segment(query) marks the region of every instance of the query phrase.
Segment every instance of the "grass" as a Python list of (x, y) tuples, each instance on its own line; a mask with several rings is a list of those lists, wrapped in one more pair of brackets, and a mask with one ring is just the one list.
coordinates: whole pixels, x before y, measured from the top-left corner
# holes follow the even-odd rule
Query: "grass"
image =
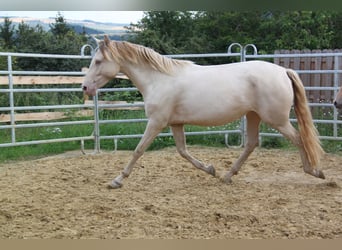
[[(46, 144), (0, 148), (0, 161), (3, 162), (11, 160), (20, 160), (58, 154), (72, 150), (80, 150), (81, 146), (79, 141), (74, 142), (52, 143)], [(41, 127), (16, 129), (16, 141), (22, 141), (43, 140), (47, 139), (88, 136), (93, 133), (94, 126), (91, 123), (86, 125), (58, 126)], [(127, 123), (105, 124), (100, 124), (100, 135), (107, 135), (143, 134), (147, 122), (139, 122), (137, 123)], [(187, 136), (187, 143), (190, 145), (202, 145), (214, 147), (225, 147), (225, 139), (224, 135), (202, 135), (200, 136)], [(115, 120), (122, 119), (145, 118), (144, 112), (140, 110), (134, 111), (109, 111), (105, 110), (100, 112), (100, 118), (104, 120), (111, 119)], [(293, 148), (291, 143), (281, 137), (263, 137), (261, 146), (267, 148)], [(185, 130), (189, 132), (208, 130), (234, 130), (238, 129), (241, 121), (237, 121), (223, 126), (205, 128), (197, 126), (186, 126)], [(149, 150), (155, 150), (175, 145), (172, 137), (157, 137), (149, 148)], [(333, 141), (323, 140), (322, 145), (327, 152), (338, 153), (342, 153), (342, 145), (340, 141)], [(133, 150), (141, 139), (122, 139), (118, 141), (118, 149), (123, 150)], [(332, 137), (333, 125), (329, 124), (319, 124), (318, 128), (321, 135), (328, 135)], [(0, 129), (0, 143), (9, 143), (11, 140), (9, 129)], [(114, 150), (114, 145), (113, 140), (101, 140), (101, 150)], [(242, 137), (238, 134), (230, 134), (229, 139), (229, 145), (239, 145)], [(264, 124), (262, 124), (260, 130), (263, 132), (272, 133), (277, 132)], [(331, 114), (321, 112), (317, 119), (331, 119)], [(94, 141), (85, 141), (85, 149), (94, 149)], [(340, 124), (337, 132), (342, 136), (342, 129)], [(168, 128), (162, 132), (171, 132)], [(86, 119), (92, 119), (91, 116)], [(68, 119), (69, 121), (76, 119)]]
[[(80, 149), (80, 142), (76, 141), (71, 142), (53, 143), (24, 146), (5, 147), (1, 148), (0, 161), (2, 162), (10, 160), (21, 160), (34, 157), (33, 158), (50, 155), (64, 153), (62, 152), (78, 149)], [(15, 130), (16, 134), (16, 142), (26, 141), (43, 140), (62, 138), (75, 137), (85, 135), (90, 135), (93, 129), (91, 125), (81, 125), (77, 126), (40, 127), (30, 128), (23, 128)], [(11, 131), (8, 129), (4, 130), (0, 130), (0, 143), (11, 143)]]

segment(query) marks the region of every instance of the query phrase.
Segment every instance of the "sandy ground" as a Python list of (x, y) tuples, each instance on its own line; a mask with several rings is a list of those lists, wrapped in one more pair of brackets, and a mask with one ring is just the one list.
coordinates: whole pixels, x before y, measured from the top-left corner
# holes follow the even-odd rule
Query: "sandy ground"
[[(168, 148), (163, 150), (147, 152), (139, 161), (130, 177), (125, 180), (123, 188), (118, 190), (107, 189), (108, 182), (119, 173), (130, 158), (131, 152), (102, 153), (97, 155), (82, 155), (78, 152), (35, 160), (0, 165), (0, 238), (49, 238), (76, 239), (80, 238), (135, 239), (139, 238), (150, 239), (182, 238), (193, 239), (203, 238), (222, 239), (237, 239), (322, 238), (342, 238), (342, 156), (327, 154), (323, 160), (322, 169), (328, 179), (323, 180), (307, 175), (302, 171), (299, 154), (295, 151), (257, 149), (251, 156), (238, 175), (233, 177), (233, 183), (229, 185), (223, 184), (219, 179), (208, 175), (194, 168), (177, 154), (175, 148)], [(226, 170), (241, 152), (241, 149), (190, 147), (189, 151), (204, 162), (213, 164), (219, 174)]]

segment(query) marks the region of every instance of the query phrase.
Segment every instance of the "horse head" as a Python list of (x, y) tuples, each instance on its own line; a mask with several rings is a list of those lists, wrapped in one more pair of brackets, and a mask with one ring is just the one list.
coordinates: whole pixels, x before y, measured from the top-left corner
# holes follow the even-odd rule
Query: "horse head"
[(110, 51), (111, 45), (111, 41), (108, 36), (105, 36), (103, 41), (97, 41), (98, 45), (98, 48), (96, 52), (93, 57), (88, 70), (83, 81), (82, 88), (85, 94), (92, 96), (96, 95), (96, 89), (100, 88), (106, 84), (109, 80), (113, 79), (120, 70), (120, 66), (115, 59), (113, 61), (113, 55)]

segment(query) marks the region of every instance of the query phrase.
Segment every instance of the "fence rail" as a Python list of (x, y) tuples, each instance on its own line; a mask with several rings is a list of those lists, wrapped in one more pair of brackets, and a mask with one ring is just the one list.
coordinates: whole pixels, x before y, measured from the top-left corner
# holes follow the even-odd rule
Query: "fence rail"
[[(342, 50), (300, 50), (302, 51), (294, 50), (279, 50), (274, 53), (289, 55), (293, 54), (297, 56), (293, 57), (281, 57), (275, 58), (274, 62), (282, 66), (296, 70), (301, 73), (301, 78), (305, 87), (318, 87), (322, 89), (308, 89), (307, 95), (310, 102), (327, 102), (331, 103), (333, 101), (335, 94), (334, 90), (328, 88), (331, 87), (336, 88), (335, 81), (341, 82), (342, 78), (342, 63), (338, 63), (342, 55)], [(333, 77), (339, 78), (337, 80)]]
[[(94, 141), (94, 151), (101, 151), (101, 140), (113, 140), (115, 151), (118, 146), (118, 140), (141, 137), (142, 133), (105, 135), (101, 133), (101, 124), (113, 124), (142, 123), (146, 122), (147, 118), (113, 119), (104, 119), (99, 116), (104, 109), (124, 109), (128, 112), (143, 108), (143, 103), (104, 102), (100, 99), (103, 92), (111, 92), (115, 93), (137, 91), (137, 88), (125, 88), (103, 89), (98, 90), (93, 100), (80, 103), (64, 104), (56, 103), (52, 105), (32, 106), (15, 106), (15, 95), (19, 93), (59, 93), (66, 94), (72, 92), (82, 94), (81, 88), (75, 88), (72, 84), (80, 84), (83, 80), (85, 73), (81, 71), (77, 72), (39, 71), (13, 71), (12, 57), (29, 57), (75, 59), (91, 59), (91, 56), (77, 55), (50, 55), (0, 52), (0, 57), (7, 57), (8, 69), (0, 69), (0, 95), (8, 96), (8, 105), (0, 107), (0, 132), (10, 133), (7, 142), (0, 137), (0, 147), (4, 147), (50, 143), (59, 143), (71, 141), (79, 141), (82, 149), (86, 140)], [(328, 117), (314, 117), (315, 125), (324, 124), (333, 126), (332, 134), (321, 134), (321, 139), (332, 140), (342, 140), (340, 129), (342, 122), (338, 120), (338, 114), (332, 105), (332, 101), (342, 81), (342, 51), (277, 51), (271, 55), (258, 55), (255, 46), (250, 45), (242, 46), (238, 44), (232, 44), (241, 50), (237, 53), (231, 53), (231, 45), (226, 53), (196, 54), (166, 55), (173, 58), (202, 58), (213, 57), (240, 58), (240, 61), (251, 60), (271, 60), (275, 63), (285, 67), (293, 68), (299, 73), (307, 92), (311, 107), (324, 108), (324, 112), (328, 112)], [(24, 140), (18, 134), (18, 130), (33, 128), (46, 128), (60, 126), (82, 126), (89, 125), (93, 127), (92, 131), (75, 136), (59, 138)], [(191, 136), (200, 136), (214, 134), (224, 135), (225, 145), (229, 146), (229, 135), (234, 134), (241, 135), (241, 147), (244, 143), (245, 129), (245, 120), (241, 119), (236, 129), (229, 129), (205, 128), (201, 131), (185, 132)], [(273, 130), (260, 133), (260, 139), (267, 137), (277, 137), (282, 136)], [(52, 83), (46, 88), (27, 88), (27, 86), (43, 85)], [(255, 49), (253, 54), (247, 54), (247, 47)], [(74, 121), (74, 117), (83, 117), (83, 113), (88, 118)], [(169, 132), (159, 134), (160, 137), (171, 136)], [(123, 75), (118, 75), (119, 78), (128, 79)], [(67, 89), (63, 84), (70, 85)], [(292, 123), (297, 119), (291, 118)]]

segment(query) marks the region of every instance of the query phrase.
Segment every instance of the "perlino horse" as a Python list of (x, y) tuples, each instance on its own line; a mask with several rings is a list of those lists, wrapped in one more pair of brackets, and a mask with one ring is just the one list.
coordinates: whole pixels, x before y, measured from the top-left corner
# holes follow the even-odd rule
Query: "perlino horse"
[[(313, 124), (303, 85), (296, 72), (271, 63), (260, 61), (253, 61), (211, 66), (201, 66), (188, 61), (171, 59), (161, 55), (148, 48), (127, 42), (111, 41), (106, 35), (103, 41), (98, 42), (99, 47), (92, 60), (82, 86), (84, 92), (88, 95), (95, 95), (97, 89), (103, 86), (119, 72), (126, 74), (142, 94), (145, 102), (145, 110), (148, 121), (144, 135), (137, 146), (130, 161), (119, 176), (110, 183), (111, 188), (121, 188), (123, 179), (129, 176), (132, 171), (134, 165), (154, 139), (165, 127), (170, 126), (172, 130), (178, 152), (197, 168), (215, 176), (215, 170), (213, 166), (207, 166), (189, 154), (186, 148), (186, 141), (184, 133), (184, 124), (190, 124), (208, 126), (222, 125), (233, 121), (246, 114), (247, 122), (247, 142), (243, 152), (227, 173), (222, 178), (223, 182), (230, 183), (233, 175), (237, 174), (242, 165), (258, 144), (259, 125), (261, 120), (279, 131), (295, 145), (299, 148), (304, 171), (309, 174), (319, 178), (325, 178), (323, 172), (317, 168), (320, 158), (324, 151), (321, 147), (316, 128)], [(290, 109), (293, 103), (299, 126), (299, 132), (292, 126), (289, 120)]]

